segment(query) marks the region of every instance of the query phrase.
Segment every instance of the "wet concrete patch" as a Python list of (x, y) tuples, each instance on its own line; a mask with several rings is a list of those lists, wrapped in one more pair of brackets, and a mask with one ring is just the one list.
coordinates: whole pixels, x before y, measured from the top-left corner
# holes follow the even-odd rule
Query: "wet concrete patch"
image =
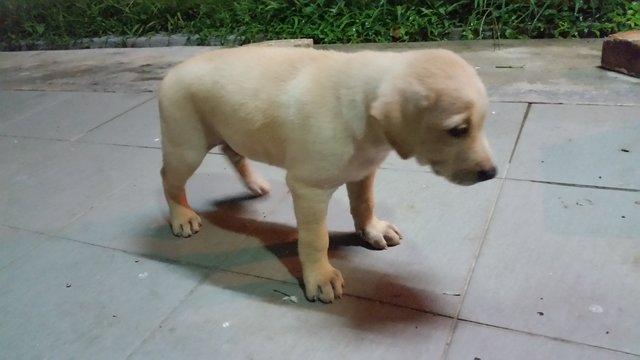
[[(423, 48), (447, 48), (459, 54), (476, 67), (487, 87), (492, 101), (579, 104), (640, 105), (638, 90), (640, 80), (604, 70), (599, 68), (602, 39), (579, 39), (575, 40), (549, 40), (457, 41), (393, 44), (323, 45), (315, 48), (350, 52), (362, 50), (399, 51)], [(218, 47), (166, 47), (162, 48), (126, 49), (94, 49), (59, 51), (0, 52), (0, 89), (13, 90), (126, 92), (130, 93), (154, 91), (168, 69), (180, 62), (196, 54), (212, 50)]]
[(207, 47), (168, 47), (164, 48), (136, 49), (93, 49), (79, 50), (0, 53), (0, 89), (7, 90), (81, 91), (140, 93), (154, 91), (168, 69), (192, 55), (211, 50)]

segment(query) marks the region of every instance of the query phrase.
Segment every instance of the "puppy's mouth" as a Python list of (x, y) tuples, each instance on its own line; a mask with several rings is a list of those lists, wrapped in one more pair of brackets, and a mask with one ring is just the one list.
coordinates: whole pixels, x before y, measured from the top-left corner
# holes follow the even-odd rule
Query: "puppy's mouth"
[(494, 166), (488, 167), (490, 168), (479, 170), (459, 170), (453, 173), (453, 175), (447, 178), (452, 182), (461, 185), (467, 186), (475, 184), (481, 182), (493, 179), (497, 174), (497, 168)]
[(476, 172), (471, 170), (458, 170), (452, 173), (447, 173), (444, 169), (443, 164), (439, 162), (431, 162), (431, 167), (433, 171), (436, 175), (445, 177), (449, 181), (453, 183), (458, 185), (469, 186), (475, 184), (479, 181)]
[(465, 170), (459, 170), (455, 172), (450, 176), (447, 176), (447, 179), (453, 183), (464, 186), (468, 186), (473, 185), (479, 182), (475, 171)]
[(432, 170), (436, 175), (440, 176), (444, 176), (443, 165), (443, 163), (439, 161), (430, 161), (428, 162)]
[(468, 184), (469, 185), (473, 184), (475, 179), (472, 171), (463, 170), (459, 170), (452, 173), (447, 170), (450, 170), (446, 168), (443, 163), (439, 162), (433, 162), (430, 164), (432, 170), (436, 175), (444, 177), (448, 180), (454, 183), (464, 185)]
[(455, 184), (466, 186), (473, 185), (477, 183), (492, 179), (497, 175), (497, 169), (493, 165), (485, 169), (479, 170), (463, 169), (459, 169), (452, 172), (446, 171), (448, 170), (444, 163), (440, 161), (430, 161), (429, 163), (433, 171), (436, 175), (445, 177), (446, 179)]

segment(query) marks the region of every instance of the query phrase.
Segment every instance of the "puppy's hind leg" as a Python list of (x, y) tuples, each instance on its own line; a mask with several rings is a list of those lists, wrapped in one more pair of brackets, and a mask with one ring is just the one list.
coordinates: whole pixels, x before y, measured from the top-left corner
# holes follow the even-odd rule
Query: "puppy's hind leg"
[(186, 194), (185, 187), (187, 181), (199, 166), (206, 155), (207, 148), (186, 150), (182, 149), (175, 149), (163, 152), (163, 166), (161, 172), (165, 196), (170, 209), (170, 223), (173, 234), (180, 237), (189, 237), (199, 231), (202, 224), (200, 218), (191, 208), (188, 203)]
[(253, 171), (250, 166), (249, 162), (246, 157), (239, 154), (227, 144), (223, 144), (222, 149), (224, 153), (232, 164), (246, 186), (254, 195), (258, 196), (267, 195), (270, 191), (270, 184), (261, 176)]

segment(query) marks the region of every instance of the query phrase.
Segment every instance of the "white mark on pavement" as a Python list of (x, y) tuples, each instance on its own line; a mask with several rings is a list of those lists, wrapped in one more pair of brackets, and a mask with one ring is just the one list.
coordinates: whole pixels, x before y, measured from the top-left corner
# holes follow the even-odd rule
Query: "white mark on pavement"
[(603, 308), (599, 305), (595, 304), (593, 304), (589, 306), (589, 311), (593, 312), (594, 313), (601, 313), (603, 312)]
[(282, 301), (287, 301), (293, 303), (298, 303), (298, 300), (296, 296), (286, 296), (282, 298)]

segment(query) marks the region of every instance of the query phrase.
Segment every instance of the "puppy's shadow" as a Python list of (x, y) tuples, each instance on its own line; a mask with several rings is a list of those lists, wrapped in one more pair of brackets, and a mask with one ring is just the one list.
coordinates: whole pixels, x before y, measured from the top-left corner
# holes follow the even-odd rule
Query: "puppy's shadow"
[[(215, 226), (232, 232), (244, 234), (259, 241), (259, 248), (250, 247), (247, 253), (234, 258), (231, 267), (246, 265), (254, 262), (266, 267), (273, 268), (259, 252), (264, 249), (274, 256), (292, 277), (296, 279), (300, 295), (304, 294), (301, 267), (297, 250), (297, 228), (292, 225), (245, 217), (249, 213), (255, 214), (250, 203), (256, 197), (250, 196), (236, 196), (214, 201), (212, 210), (200, 212), (203, 218)], [(330, 232), (329, 255), (333, 262), (340, 260), (339, 267), (345, 277), (348, 285), (350, 279), (366, 279), (368, 286), (372, 287), (372, 292), (385, 295), (392, 294), (409, 307), (422, 311), (434, 308), (434, 302), (425, 291), (411, 287), (397, 280), (391, 275), (369, 268), (362, 267), (350, 261), (350, 254), (356, 251), (378, 251), (365, 242), (356, 232)], [(371, 327), (375, 323), (379, 325), (389, 322), (405, 321), (410, 322), (414, 319), (411, 311), (377, 316), (372, 316), (368, 310), (364, 310), (355, 303), (345, 304), (344, 300), (330, 306), (321, 306), (309, 303), (303, 297), (299, 300), (311, 309), (330, 313), (339, 312), (348, 318), (353, 326), (365, 328)], [(278, 292), (265, 294), (263, 287), (271, 283), (252, 283), (253, 288), (231, 284), (216, 284), (216, 285), (261, 297), (265, 301), (271, 298), (280, 296)], [(348, 307), (348, 311), (344, 308), (339, 310), (340, 305)]]
[[(379, 300), (424, 312), (438, 307), (435, 299), (425, 290), (412, 287), (405, 278), (401, 279), (378, 268), (367, 267), (356, 254), (374, 250), (354, 232), (331, 232), (329, 254), (333, 264), (342, 271), (347, 283), (346, 292), (348, 296), (328, 306), (322, 304), (309, 302), (305, 299), (297, 250), (297, 231), (292, 214), (282, 223), (267, 219), (267, 214), (276, 217), (275, 211), (292, 205), (288, 196), (276, 197), (259, 200), (252, 196), (244, 195), (222, 198), (218, 200), (211, 203), (202, 203), (196, 209), (204, 221), (204, 231), (191, 238), (183, 239), (173, 237), (166, 221), (154, 220), (141, 236), (144, 242), (144, 252), (148, 257), (165, 259), (170, 262), (198, 265), (193, 274), (202, 274), (202, 267), (218, 269), (209, 278), (210, 285), (279, 306), (290, 306), (298, 311), (312, 311), (338, 316), (347, 320), (350, 325), (363, 331), (398, 324), (417, 324), (416, 312), (407, 309), (400, 311), (388, 311), (396, 307), (385, 307), (383, 311), (371, 311), (370, 306), (363, 306), (363, 301), (370, 301), (373, 307)], [(206, 183), (228, 184), (238, 180), (227, 174), (211, 173), (206, 178)], [(348, 216), (350, 221), (348, 205), (336, 197), (332, 202), (332, 210), (341, 217)], [(282, 301), (282, 292), (297, 296), (298, 304), (292, 304)], [(271, 182), (278, 189), (273, 193), (286, 194), (286, 190)], [(237, 193), (237, 189), (219, 189), (219, 192)], [(229, 236), (230, 232), (240, 236)], [(241, 276), (236, 273), (254, 275)]]
[[(297, 280), (299, 285), (302, 286), (301, 267), (298, 257), (297, 246), (297, 230), (295, 226), (264, 220), (258, 220), (246, 216), (251, 207), (250, 202), (258, 197), (241, 195), (218, 200), (212, 203), (213, 207), (210, 211), (201, 212), (202, 217), (213, 225), (225, 230), (246, 235), (259, 240), (260, 246), (276, 257), (285, 267), (289, 273)], [(375, 250), (355, 232), (330, 232), (330, 243), (329, 247), (330, 257), (334, 258), (344, 256), (340, 249), (347, 247), (358, 247)], [(252, 259), (245, 259), (246, 262)]]

